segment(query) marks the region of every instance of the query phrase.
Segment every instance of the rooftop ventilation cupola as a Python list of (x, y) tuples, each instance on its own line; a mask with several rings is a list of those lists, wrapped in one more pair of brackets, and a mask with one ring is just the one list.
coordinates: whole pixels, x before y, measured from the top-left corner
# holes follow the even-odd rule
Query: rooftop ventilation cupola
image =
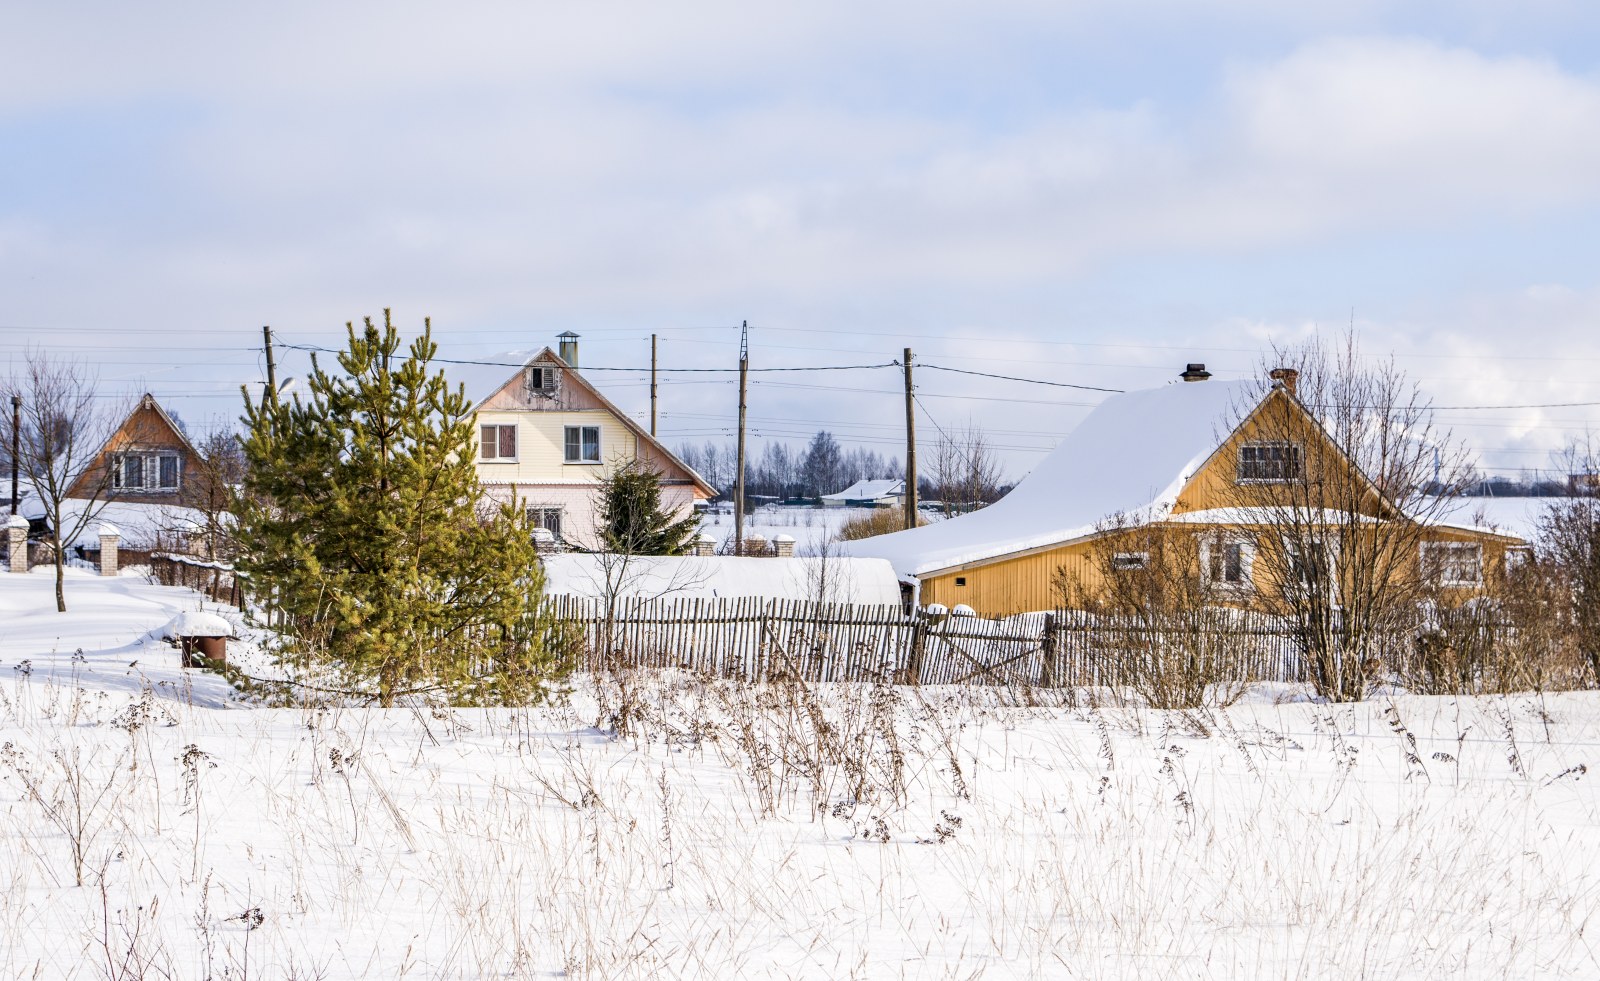
[(560, 359), (572, 368), (577, 368), (579, 353), (578, 345), (579, 335), (571, 331), (565, 331), (558, 335)]

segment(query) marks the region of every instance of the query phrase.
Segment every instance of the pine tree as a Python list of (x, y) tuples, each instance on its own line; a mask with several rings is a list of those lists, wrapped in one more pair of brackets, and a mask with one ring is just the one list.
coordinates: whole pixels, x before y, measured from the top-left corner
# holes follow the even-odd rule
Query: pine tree
[(601, 542), (608, 551), (631, 555), (681, 555), (687, 552), (698, 523), (694, 517), (675, 520), (672, 514), (662, 507), (660, 477), (658, 473), (634, 460), (618, 466), (607, 475), (600, 490), (597, 520)]
[(370, 693), (386, 706), (406, 693), (439, 691), (462, 703), (523, 702), (539, 698), (561, 666), (560, 631), (539, 613), (543, 580), (526, 517), (509, 507), (484, 505), (472, 453), (473, 417), (463, 391), (451, 391), (442, 373), (428, 374), (435, 349), (428, 322), (405, 356), (398, 354), (401, 341), (386, 309), (381, 330), (368, 319), (360, 333), (347, 324), (348, 349), (337, 357), (342, 373), (324, 372), (314, 359), (307, 401), (269, 399), (258, 408), (246, 394), (246, 474), (239, 526), (239, 562), (252, 599), (277, 611), (296, 657), (340, 674), (345, 685)]

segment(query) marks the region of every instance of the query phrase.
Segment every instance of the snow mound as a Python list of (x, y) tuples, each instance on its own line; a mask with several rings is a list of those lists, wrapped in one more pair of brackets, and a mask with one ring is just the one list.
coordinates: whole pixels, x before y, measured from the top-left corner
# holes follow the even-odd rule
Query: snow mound
[(185, 637), (232, 637), (234, 632), (233, 625), (225, 618), (217, 614), (195, 611), (185, 611), (180, 613), (161, 630), (161, 637), (175, 639)]

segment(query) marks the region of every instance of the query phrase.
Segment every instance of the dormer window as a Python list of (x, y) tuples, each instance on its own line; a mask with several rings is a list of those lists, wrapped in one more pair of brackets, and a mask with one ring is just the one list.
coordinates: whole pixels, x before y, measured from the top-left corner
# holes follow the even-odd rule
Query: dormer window
[(1239, 483), (1288, 483), (1301, 481), (1303, 475), (1302, 458), (1303, 454), (1301, 444), (1284, 441), (1254, 441), (1243, 444), (1239, 451), (1237, 478)]

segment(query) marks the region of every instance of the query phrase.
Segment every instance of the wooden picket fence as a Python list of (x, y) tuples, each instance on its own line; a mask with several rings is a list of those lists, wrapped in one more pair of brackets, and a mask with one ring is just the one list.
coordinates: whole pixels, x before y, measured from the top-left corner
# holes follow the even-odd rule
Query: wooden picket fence
[[(1136, 622), (1063, 611), (995, 620), (906, 614), (900, 607), (833, 604), (762, 598), (688, 599), (620, 599), (611, 604), (588, 598), (558, 596), (547, 599), (552, 614), (581, 631), (584, 666), (592, 670), (620, 667), (681, 668), (714, 676), (762, 681), (785, 677), (824, 682), (883, 679), (914, 684), (984, 684), (1064, 687), (1125, 684), (1126, 651), (1146, 649), (1164, 639)], [(1226, 632), (1226, 673), (1243, 681), (1304, 682), (1306, 673), (1298, 642), (1282, 620), (1242, 611), (1207, 629)]]

